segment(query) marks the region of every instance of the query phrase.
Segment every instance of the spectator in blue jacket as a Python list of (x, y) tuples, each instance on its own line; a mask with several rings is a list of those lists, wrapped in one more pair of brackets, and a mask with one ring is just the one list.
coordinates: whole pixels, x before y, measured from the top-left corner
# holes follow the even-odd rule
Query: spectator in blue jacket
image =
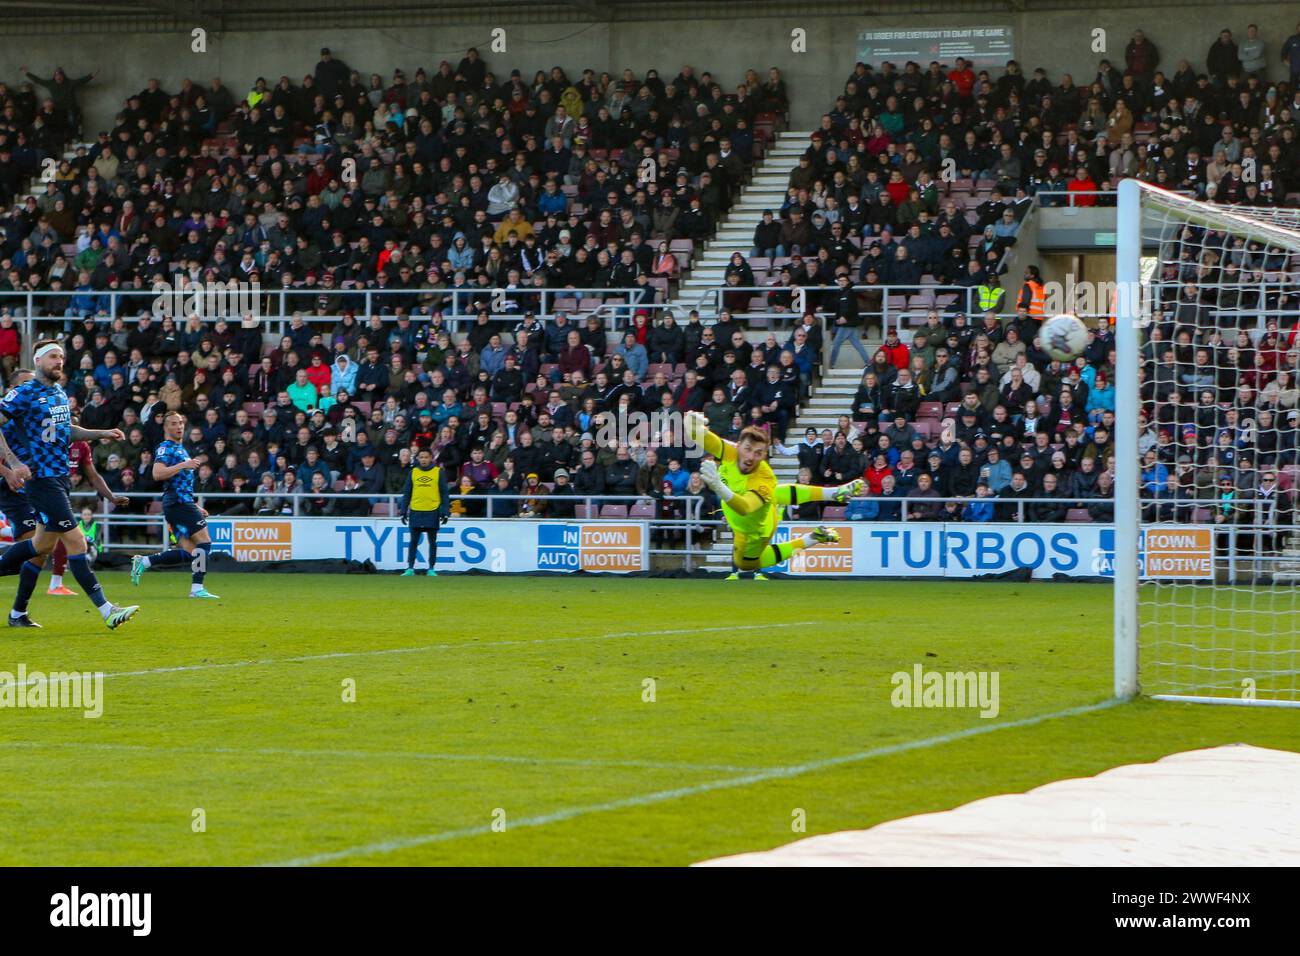
[(994, 514), (994, 508), (992, 502), (983, 499), (989, 499), (992, 494), (990, 486), (982, 481), (975, 490), (978, 500), (968, 502), (961, 511), (961, 520), (971, 522), (988, 522), (993, 520)]
[(320, 458), (317, 448), (313, 445), (307, 449), (305, 459), (296, 470), (296, 479), (305, 487), (310, 488), (313, 476), (318, 473), (322, 474), (328, 486), (331, 476), (328, 468)]
[(345, 353), (337, 356), (333, 364), (331, 374), (331, 391), (336, 394), (341, 390), (346, 391), (349, 396), (356, 394), (358, 368)]
[(638, 380), (644, 379), (648, 370), (649, 361), (648, 354), (644, 346), (637, 342), (635, 333), (629, 331), (624, 335), (623, 342), (615, 348), (614, 354), (621, 355), (635, 374)]

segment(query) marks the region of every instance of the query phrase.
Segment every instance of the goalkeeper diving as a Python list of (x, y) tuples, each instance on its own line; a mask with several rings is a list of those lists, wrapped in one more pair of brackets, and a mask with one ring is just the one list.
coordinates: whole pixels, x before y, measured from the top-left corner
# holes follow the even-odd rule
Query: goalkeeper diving
[(782, 507), (789, 505), (822, 500), (843, 502), (854, 496), (862, 485), (861, 478), (836, 487), (801, 485), (779, 485), (767, 458), (770, 439), (764, 431), (752, 426), (744, 429), (734, 443), (722, 439), (708, 430), (706, 417), (698, 412), (688, 412), (685, 417), (685, 433), (687, 441), (701, 446), (713, 458), (702, 461), (699, 472), (704, 483), (718, 495), (725, 518), (733, 533), (733, 560), (736, 570), (728, 579), (735, 580), (741, 572), (755, 572), (755, 578), (763, 579), (762, 570), (785, 562), (795, 553), (818, 544), (838, 542), (839, 536), (835, 530), (823, 525), (804, 535), (776, 545), (771, 542), (779, 524)]

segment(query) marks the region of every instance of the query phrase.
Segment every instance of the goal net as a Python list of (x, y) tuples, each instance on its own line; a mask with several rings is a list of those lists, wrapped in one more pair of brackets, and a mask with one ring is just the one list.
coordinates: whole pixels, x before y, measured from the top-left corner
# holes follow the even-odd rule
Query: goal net
[(1297, 326), (1300, 322), (1300, 210), (1220, 205), (1202, 202), (1127, 180), (1120, 188), (1117, 246), (1116, 373), (1116, 691), (1123, 697), (1140, 691), (1156, 698), (1249, 705), (1300, 706), (1300, 645), (1297, 640), (1300, 539), (1295, 525), (1300, 407), (1297, 403)]

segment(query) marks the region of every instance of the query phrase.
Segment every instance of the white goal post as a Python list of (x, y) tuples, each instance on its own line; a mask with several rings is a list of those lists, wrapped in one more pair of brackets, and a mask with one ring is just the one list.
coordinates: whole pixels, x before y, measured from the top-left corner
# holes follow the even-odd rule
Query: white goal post
[(1124, 699), (1143, 692), (1157, 699), (1239, 705), (1300, 707), (1300, 650), (1297, 639), (1300, 542), (1294, 514), (1300, 471), (1296, 449), (1296, 331), (1300, 318), (1300, 210), (1204, 203), (1129, 178), (1119, 184), (1116, 243), (1115, 388), (1114, 693)]

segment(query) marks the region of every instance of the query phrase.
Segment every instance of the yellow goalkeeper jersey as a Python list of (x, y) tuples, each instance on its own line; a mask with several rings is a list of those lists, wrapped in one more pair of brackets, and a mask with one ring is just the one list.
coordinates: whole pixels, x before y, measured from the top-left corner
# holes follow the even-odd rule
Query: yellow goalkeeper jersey
[(711, 433), (705, 433), (703, 444), (707, 452), (720, 460), (718, 471), (722, 480), (735, 495), (740, 496), (752, 492), (764, 502), (764, 506), (756, 511), (743, 515), (734, 510), (728, 501), (721, 503), (724, 515), (733, 532), (756, 537), (771, 537), (779, 525), (780, 509), (776, 502), (777, 479), (769, 463), (765, 460), (760, 462), (750, 474), (744, 474), (738, 469), (735, 444), (719, 438)]

